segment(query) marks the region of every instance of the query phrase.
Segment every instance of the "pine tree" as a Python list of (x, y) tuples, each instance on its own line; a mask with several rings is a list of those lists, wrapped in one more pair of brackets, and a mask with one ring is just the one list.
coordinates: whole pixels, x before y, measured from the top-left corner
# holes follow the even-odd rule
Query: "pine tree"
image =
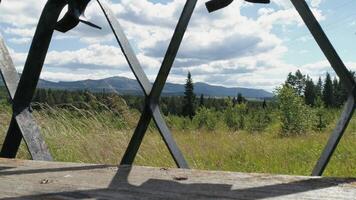
[(324, 82), (323, 99), (324, 103), (327, 108), (333, 107), (334, 103), (334, 98), (333, 85), (330, 74), (328, 72), (326, 75), (325, 84)]
[(187, 78), (185, 86), (185, 90), (184, 95), (185, 93), (184, 99), (183, 112), (183, 116), (189, 116), (191, 120), (195, 114), (195, 98), (193, 81), (191, 77), (191, 73), (189, 71), (187, 77)]
[(47, 101), (48, 95), (47, 90), (43, 89), (40, 89), (39, 92), (39, 102), (41, 103), (45, 103)]
[(343, 101), (342, 103), (341, 94), (341, 90), (339, 82), (336, 78), (337, 77), (334, 77), (333, 84), (334, 101), (334, 107), (338, 107), (342, 105)]
[(323, 83), (321, 78), (320, 75), (317, 83), (315, 87), (315, 92), (317, 97), (322, 98), (323, 88)]
[(181, 113), (178, 113), (177, 104), (175, 100), (175, 97), (170, 97), (168, 103), (168, 110), (169, 114), (171, 114), (176, 115)]
[(238, 93), (237, 98), (237, 103), (240, 104), (244, 103), (245, 102), (245, 98), (243, 97), (241, 93)]
[[(36, 102), (40, 102), (40, 94), (39, 89), (36, 89), (35, 96), (34, 94), (33, 101)], [(1, 79), (1, 75), (0, 77)]]
[(304, 94), (305, 102), (307, 105), (314, 106), (316, 98), (315, 86), (313, 80), (307, 76), (306, 83), (305, 91)]
[(232, 100), (233, 105), (234, 107), (237, 103), (237, 98), (235, 96)]
[(335, 96), (335, 103), (337, 107), (341, 107), (346, 101), (348, 97), (349, 94), (347, 89), (344, 85), (342, 80), (337, 81), (337, 79), (335, 79), (333, 83)]
[(264, 109), (267, 109), (267, 103), (265, 98), (262, 105), (263, 110)]
[(55, 103), (54, 96), (54, 92), (50, 89), (48, 89), (47, 96), (47, 100), (46, 101), (48, 105), (53, 106)]
[(204, 94), (201, 94), (200, 97), (199, 107), (203, 107), (204, 105)]

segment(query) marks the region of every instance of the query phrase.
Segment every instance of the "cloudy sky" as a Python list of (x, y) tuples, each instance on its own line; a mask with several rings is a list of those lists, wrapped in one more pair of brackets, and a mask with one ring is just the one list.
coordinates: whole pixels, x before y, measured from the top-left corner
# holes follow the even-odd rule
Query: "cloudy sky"
[[(298, 69), (316, 79), (320, 75), (333, 71), (298, 15), (288, 0), (272, 0), (272, 4), (266, 5), (259, 5), (236, 1), (227, 8), (212, 14), (208, 13), (204, 6), (205, 1), (199, 0), (170, 75), (169, 82), (184, 83), (187, 72), (191, 71), (193, 78), (195, 82), (201, 81), (216, 85), (248, 87), (265, 89), (270, 91), (283, 82), (287, 74)], [(131, 72), (96, 2), (92, 0), (85, 15), (93, 22), (103, 27), (100, 31), (81, 24), (71, 31), (64, 34), (56, 32), (50, 48), (42, 75), (44, 79), (55, 81), (65, 81), (89, 79), (97, 79), (114, 76), (134, 77)], [(185, 0), (108, 0), (134, 48), (142, 65), (152, 82), (156, 75), (184, 4)], [(2, 0), (0, 7), (0, 34), (5, 40), (10, 50), (18, 71), (22, 70), (40, 13), (46, 1), (42, 0)], [(345, 63), (351, 69), (356, 70), (356, 4), (355, 0), (307, 0), (309, 4)]]

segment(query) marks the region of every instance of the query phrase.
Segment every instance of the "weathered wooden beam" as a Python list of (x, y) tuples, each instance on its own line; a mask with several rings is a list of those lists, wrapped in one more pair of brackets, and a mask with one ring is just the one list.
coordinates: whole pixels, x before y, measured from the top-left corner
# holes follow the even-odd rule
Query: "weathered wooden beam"
[(321, 156), (313, 170), (312, 175), (322, 175), (331, 158), (351, 119), (355, 108), (355, 101), (356, 95), (355, 88), (356, 84), (353, 76), (347, 68), (341, 59), (321, 27), (305, 0), (290, 0), (298, 12), (317, 43), (341, 81), (345, 86), (349, 93), (349, 97), (346, 104), (343, 112), (339, 122), (336, 128), (330, 138)]
[(158, 101), (174, 61), (193, 12), (196, 6), (197, 0), (187, 0), (180, 18), (177, 25), (169, 46), (156, 79), (153, 85), (150, 83), (139, 62), (127, 38), (126, 37), (122, 28), (111, 9), (106, 5), (98, 0), (97, 0), (118, 42), (129, 65), (146, 96), (145, 103), (145, 107), (128, 147), (122, 159), (121, 164), (132, 164), (136, 156), (147, 129), (152, 118), (153, 118), (155, 123), (177, 166), (183, 168), (188, 168), (188, 165), (173, 138), (165, 122), (159, 109)]
[[(36, 123), (32, 115), (27, 108), (22, 113), (14, 114), (11, 120), (9, 128), (6, 136), (0, 153), (0, 157), (9, 158), (15, 158), (19, 148), (22, 139), (23, 137), (31, 156), (34, 160), (50, 160), (52, 159), (47, 147), (40, 133), (39, 128)], [(3, 78), (6, 87), (10, 97), (11, 101), (14, 99), (17, 88), (20, 78), (16, 70), (10, 55), (3, 40), (0, 38), (0, 73)]]
[[(0, 156), (11, 158), (15, 157), (19, 148), (22, 136), (33, 159), (38, 160), (52, 160), (49, 150), (42, 137), (33, 117), (30, 112), (30, 105), (36, 89), (52, 37), (54, 30), (65, 32), (73, 28), (81, 22), (96, 28), (101, 28), (93, 24), (80, 18), (83, 13), (90, 0), (77, 1), (73, 0), (48, 0), (43, 10), (35, 32), (22, 74), (20, 80), (10, 58), (9, 54), (4, 45), (0, 48), (4, 62), (2, 62), (0, 67), (10, 95), (12, 99), (13, 117), (1, 151)], [(58, 19), (61, 12), (67, 4), (69, 8), (68, 11), (59, 22)]]
[(344, 109), (340, 119), (337, 125), (329, 139), (316, 165), (313, 170), (312, 175), (315, 176), (320, 176), (322, 175), (338, 145), (347, 127), (353, 116), (353, 115), (355, 108), (355, 100), (354, 96), (350, 95), (344, 107)]
[(354, 93), (353, 89), (355, 88), (355, 81), (352, 75), (343, 62), (333, 46), (309, 7), (305, 0), (290, 0), (298, 12), (312, 35), (322, 51), (328, 60), (334, 70), (339, 77), (341, 82), (344, 84), (349, 93)]

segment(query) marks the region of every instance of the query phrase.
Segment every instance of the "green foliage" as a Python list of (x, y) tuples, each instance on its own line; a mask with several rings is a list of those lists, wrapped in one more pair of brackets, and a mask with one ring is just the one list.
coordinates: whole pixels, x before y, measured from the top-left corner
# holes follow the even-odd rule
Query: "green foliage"
[(199, 102), (199, 107), (205, 106), (204, 105), (204, 94), (201, 94)]
[(333, 93), (334, 99), (334, 107), (341, 107), (346, 100), (347, 100), (348, 96), (348, 92), (347, 90), (342, 83), (342, 81), (338, 81), (338, 79), (334, 78), (333, 83), (333, 89), (334, 95)]
[(4, 86), (0, 86), (0, 103), (2, 104), (6, 104), (10, 102), (8, 94), (6, 88)]
[(323, 102), (319, 96), (316, 101), (315, 112), (316, 117), (314, 121), (313, 128), (314, 130), (318, 131), (322, 131), (326, 128), (328, 123), (327, 116), (327, 112), (325, 108), (324, 107)]
[(218, 114), (217, 112), (210, 109), (204, 107), (200, 107), (197, 111), (195, 117), (194, 115), (193, 121), (196, 126), (196, 127), (200, 129), (204, 127), (208, 129), (209, 130), (215, 130), (216, 127), (218, 123)]
[[(161, 108), (167, 115), (167, 123), (189, 164), (192, 168), (214, 170), (292, 174), (308, 175), (335, 125), (341, 109), (335, 108), (325, 108), (319, 94), (312, 108), (304, 104), (303, 98), (296, 94), (294, 90), (280, 88), (279, 92), (283, 98), (278, 98), (279, 110), (274, 102), (249, 101), (245, 103), (234, 106), (231, 99), (204, 97), (204, 105), (197, 111), (197, 115), (192, 120), (188, 117), (181, 117), (183, 97), (162, 97), (160, 102)], [(85, 91), (67, 91), (65, 95), (72, 97), (62, 98), (64, 91), (48, 90), (41, 93), (45, 97), (44, 101), (48, 101), (49, 96), (53, 96), (55, 106), (48, 106), (49, 102), (44, 104), (35, 104), (34, 116), (39, 125), (53, 156), (56, 161), (116, 164), (117, 158), (122, 156), (136, 126), (140, 115), (139, 111), (144, 103), (142, 96), (124, 96), (124, 100), (116, 94), (110, 93), (92, 93)], [(327, 170), (325, 175), (342, 176), (355, 176), (356, 172), (355, 160), (356, 134), (355, 118), (353, 118), (348, 129)], [(151, 124), (135, 161), (136, 165), (164, 166), (173, 167), (175, 166), (155, 126)], [(3, 92), (4, 97), (0, 99), (0, 134), (3, 138), (11, 118), (12, 110), (10, 105), (7, 101), (7, 93)], [(293, 120), (287, 127), (292, 130), (281, 134), (288, 136), (303, 133), (309, 133), (298, 137), (276, 137), (283, 117)], [(23, 145), (17, 158), (27, 158), (26, 149)], [(228, 122), (232, 125), (227, 130)], [(239, 130), (239, 134), (235, 134), (235, 130)], [(260, 134), (250, 134), (256, 131)], [(318, 135), (313, 133), (319, 131)], [(302, 122), (303, 126), (298, 125)]]
[(295, 72), (294, 76), (292, 73), (289, 73), (287, 77), (286, 84), (293, 88), (299, 96), (302, 96), (304, 93), (306, 85), (306, 79), (305, 75), (303, 75), (299, 69)]
[(233, 103), (228, 103), (228, 107), (225, 110), (224, 115), (225, 123), (227, 126), (229, 128), (233, 130), (241, 130), (245, 128), (246, 119), (245, 121), (246, 116), (247, 106), (245, 103), (237, 104), (234, 107)]
[(317, 95), (316, 94), (316, 90), (313, 80), (308, 77), (310, 76), (307, 76), (305, 90), (304, 94), (305, 102), (306, 104), (310, 106), (314, 106)]
[(325, 80), (323, 94), (323, 100), (325, 104), (326, 107), (329, 108), (333, 107), (335, 103), (334, 100), (334, 91), (332, 82), (331, 77), (329, 73), (327, 73)]
[(195, 99), (196, 97), (194, 93), (194, 88), (193, 81), (191, 77), (191, 73), (189, 71), (187, 77), (187, 78), (185, 86), (185, 90), (184, 95), (185, 93), (184, 99), (183, 110), (183, 116), (190, 117), (188, 118), (193, 119), (193, 117), (195, 114)]
[(183, 117), (175, 115), (168, 115), (166, 118), (167, 123), (169, 127), (174, 129), (181, 130), (190, 130), (194, 129), (194, 127), (193, 123), (191, 119), (187, 117)]
[(303, 75), (298, 69), (295, 74), (289, 73), (287, 79), (285, 83), (294, 89), (299, 96), (304, 98), (306, 104), (310, 106), (315, 106), (315, 102), (317, 97), (321, 98), (325, 106), (329, 108), (338, 108), (342, 106), (347, 99), (348, 95), (348, 91), (342, 83), (342, 81), (339, 81), (335, 76), (333, 81), (329, 73), (327, 73), (325, 79), (324, 84), (320, 76), (317, 83), (315, 86), (312, 79), (307, 75)]
[(241, 104), (246, 102), (246, 100), (242, 95), (241, 93), (238, 93), (237, 98), (236, 100), (238, 104)]
[(315, 86), (315, 92), (317, 97), (322, 98), (323, 88), (323, 83), (321, 77), (319, 77), (317, 84)]
[(276, 90), (278, 99), (278, 103), (280, 108), (280, 117), (282, 128), (281, 134), (284, 136), (294, 135), (298, 135), (304, 133), (309, 129), (310, 125), (307, 120), (310, 120), (310, 112), (308, 108), (305, 104), (302, 98), (297, 94), (295, 90), (288, 85), (284, 85)]
[(262, 109), (264, 110), (256, 110), (250, 113), (248, 117), (247, 124), (247, 130), (251, 132), (261, 132), (263, 131), (271, 124), (272, 120), (271, 113), (270, 115), (271, 110), (266, 110)]
[(236, 108), (231, 102), (225, 110), (224, 115), (224, 120), (227, 127), (234, 130), (238, 130), (239, 128), (239, 124), (237, 108)]
[[(308, 134), (298, 137), (276, 137), (279, 120), (273, 120), (268, 128), (259, 134), (251, 134), (247, 131), (242, 131), (237, 134), (232, 131), (224, 129), (218, 126), (212, 131), (205, 129), (195, 130), (190, 119), (171, 115), (167, 117), (172, 118), (174, 126), (178, 121), (182, 121), (181, 127), (190, 127), (183, 129), (172, 127), (172, 134), (191, 167), (195, 169), (217, 170), (304, 175), (309, 175), (311, 170), (331, 132), (335, 126), (336, 120), (331, 120), (323, 132), (316, 134)], [(97, 163), (110, 165), (117, 164), (118, 157), (122, 157), (133, 133), (139, 117), (138, 112), (133, 119), (134, 125), (127, 127), (128, 119), (124, 118), (118, 118), (114, 113), (107, 111), (98, 112), (90, 108), (76, 111), (55, 107), (46, 106), (33, 112), (55, 161)], [(333, 176), (354, 177), (356, 173), (356, 122), (355, 116), (350, 123), (350, 127), (347, 130), (326, 171), (325, 176)], [(163, 167), (176, 167), (172, 160), (170, 154), (156, 129), (152, 129), (146, 134), (134, 164), (139, 165)], [(4, 108), (0, 106), (0, 137), (4, 138), (11, 116), (11, 107), (7, 104)], [(17, 158), (26, 160), (27, 150), (23, 144)], [(326, 109), (327, 116), (339, 116), (339, 110)], [(248, 116), (252, 113), (259, 112), (258, 108), (252, 109), (248, 103)], [(221, 116), (217, 114), (218, 122), (223, 121)], [(122, 119), (127, 123), (121, 124)]]

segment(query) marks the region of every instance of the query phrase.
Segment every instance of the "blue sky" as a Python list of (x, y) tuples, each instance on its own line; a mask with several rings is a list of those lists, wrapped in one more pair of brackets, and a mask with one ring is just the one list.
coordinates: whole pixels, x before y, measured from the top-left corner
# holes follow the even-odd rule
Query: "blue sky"
[[(187, 72), (191, 71), (194, 81), (200, 81), (212, 84), (233, 87), (244, 87), (261, 88), (271, 91), (283, 82), (288, 73), (300, 69), (315, 79), (319, 76), (332, 71), (328, 63), (298, 15), (288, 0), (274, 0), (268, 5), (257, 5), (235, 0), (228, 8), (212, 14), (208, 13), (204, 7), (204, 1), (200, 0), (193, 16), (169, 78), (169, 82), (184, 83)], [(86, 15), (89, 19), (103, 27), (101, 31), (82, 25), (65, 34), (55, 33), (41, 78), (54, 81), (65, 81), (89, 79), (97, 79), (114, 76), (134, 77), (133, 76), (96, 3), (92, 2), (88, 7)], [(114, 0), (106, 0), (112, 8), (121, 24), (125, 27), (125, 31), (150, 79), (154, 80), (164, 54), (185, 1), (181, 0)], [(46, 1), (42, 0), (3, 0), (0, 6), (0, 33), (9, 47), (18, 71), (22, 70), (39, 15)], [(307, 0), (308, 3), (319, 20), (341, 57), (350, 69), (356, 70), (355, 44), (356, 40), (356, 2), (352, 0)]]

